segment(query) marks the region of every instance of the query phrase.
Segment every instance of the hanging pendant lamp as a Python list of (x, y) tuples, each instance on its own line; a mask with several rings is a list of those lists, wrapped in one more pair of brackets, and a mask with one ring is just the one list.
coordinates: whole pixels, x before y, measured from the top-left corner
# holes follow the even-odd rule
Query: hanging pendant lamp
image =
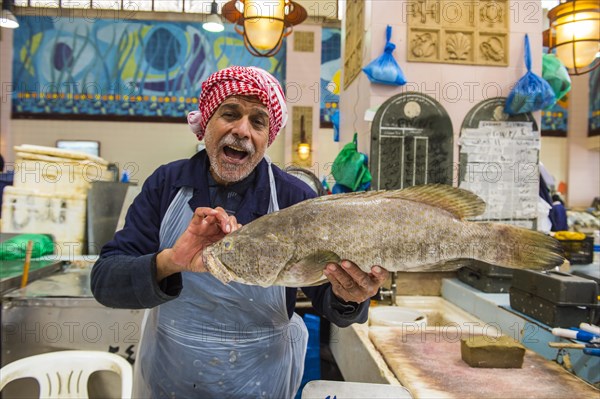
[(207, 17), (206, 21), (202, 24), (203, 29), (207, 31), (216, 33), (224, 31), (224, 26), (218, 13), (218, 5), (215, 0), (211, 4), (211, 9), (210, 13)]
[(243, 36), (245, 46), (253, 56), (270, 57), (278, 53), (282, 46), (283, 38), (291, 34), (294, 26), (303, 22), (307, 17), (307, 12), (303, 7), (291, 0), (231, 0), (223, 5), (222, 12), (223, 17), (234, 24), (236, 32)]
[(547, 13), (550, 21), (550, 27), (548, 35), (548, 46), (551, 51), (556, 50), (556, 56), (566, 65), (570, 75), (579, 75), (587, 73), (600, 66), (600, 0), (570, 0), (556, 6)]
[(0, 27), (8, 28), (11, 29), (15, 29), (19, 27), (19, 23), (13, 12), (13, 0), (3, 0), (2, 5), (0, 17)]

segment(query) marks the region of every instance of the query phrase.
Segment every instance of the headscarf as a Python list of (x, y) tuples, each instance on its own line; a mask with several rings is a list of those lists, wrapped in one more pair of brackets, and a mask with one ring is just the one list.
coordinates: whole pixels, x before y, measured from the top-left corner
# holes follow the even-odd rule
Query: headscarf
[(188, 116), (188, 123), (193, 133), (202, 141), (208, 122), (221, 103), (229, 97), (236, 95), (257, 97), (263, 105), (267, 107), (269, 118), (269, 135), (268, 146), (272, 143), (277, 135), (286, 124), (288, 116), (284, 93), (277, 79), (263, 69), (256, 67), (232, 66), (212, 74), (202, 84), (202, 89), (199, 99), (199, 110), (190, 112)]

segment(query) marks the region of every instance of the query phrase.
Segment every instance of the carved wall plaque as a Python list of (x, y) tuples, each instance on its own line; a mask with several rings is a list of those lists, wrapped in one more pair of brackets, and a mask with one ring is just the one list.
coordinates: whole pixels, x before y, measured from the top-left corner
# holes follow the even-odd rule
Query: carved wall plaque
[(314, 32), (294, 31), (294, 51), (301, 52), (314, 52)]
[(509, 62), (508, 56), (509, 10), (508, 0), (408, 0), (407, 5), (408, 27), (408, 61), (482, 65), (507, 66)]
[(363, 41), (364, 35), (364, 0), (346, 0), (346, 10), (345, 19), (346, 23), (345, 36), (344, 67), (344, 90), (348, 87), (356, 77), (360, 74), (362, 66)]

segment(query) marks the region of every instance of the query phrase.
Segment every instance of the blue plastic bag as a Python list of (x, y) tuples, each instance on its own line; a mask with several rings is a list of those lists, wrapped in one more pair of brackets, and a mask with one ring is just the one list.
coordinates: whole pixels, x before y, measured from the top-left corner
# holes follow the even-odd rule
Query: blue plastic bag
[(553, 105), (556, 101), (556, 97), (552, 88), (546, 81), (537, 75), (531, 72), (531, 58), (529, 40), (527, 33), (525, 36), (525, 61), (527, 72), (517, 83), (508, 96), (505, 106), (504, 112), (510, 115), (526, 113), (544, 109)]
[(393, 43), (390, 42), (392, 27), (388, 24), (386, 31), (386, 44), (382, 55), (369, 63), (366, 67), (362, 69), (372, 83), (377, 83), (391, 85), (398, 85), (398, 86), (406, 84), (406, 79), (401, 69), (394, 58), (392, 54), (396, 47)]
[(339, 109), (336, 109), (333, 114), (331, 118), (334, 130), (334, 142), (339, 142), (339, 131), (340, 113)]

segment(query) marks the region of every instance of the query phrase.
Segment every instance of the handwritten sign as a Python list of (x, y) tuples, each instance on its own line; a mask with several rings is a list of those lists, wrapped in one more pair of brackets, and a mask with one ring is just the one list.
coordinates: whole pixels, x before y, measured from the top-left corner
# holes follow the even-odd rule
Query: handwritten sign
[(479, 195), (487, 204), (485, 213), (475, 218), (477, 220), (501, 221), (532, 228), (537, 217), (537, 208), (539, 193), (539, 172), (538, 168), (540, 144), (540, 136), (538, 131), (534, 130), (532, 122), (486, 121), (480, 121), (478, 128), (463, 128), (459, 140), (461, 164), (459, 187), (469, 190)]

